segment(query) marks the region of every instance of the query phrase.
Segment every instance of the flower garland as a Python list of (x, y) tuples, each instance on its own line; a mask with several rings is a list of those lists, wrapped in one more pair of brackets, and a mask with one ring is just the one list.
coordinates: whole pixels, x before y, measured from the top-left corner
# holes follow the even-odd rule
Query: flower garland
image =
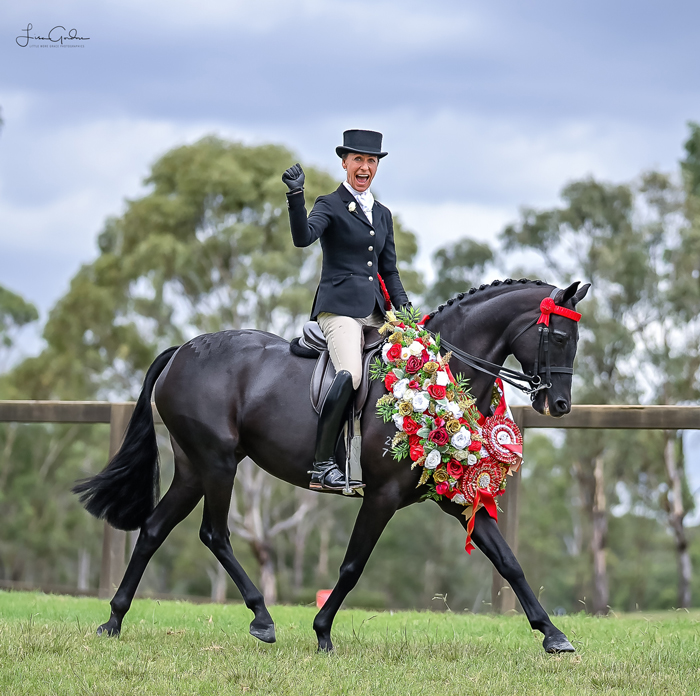
[(500, 378), (496, 380), (491, 404), (494, 415), (487, 418), (478, 411), (465, 378), (453, 376), (448, 365), (452, 353), (440, 356), (440, 336), (430, 334), (418, 321), (420, 314), (416, 309), (387, 313), (387, 321), (379, 331), (387, 337), (380, 358), (376, 358), (371, 367), (371, 378), (382, 379), (388, 392), (377, 401), (377, 414), (386, 422), (392, 421), (398, 431), (392, 441), (391, 451), (396, 460), (411, 458), (412, 469), (418, 466), (424, 468), (417, 486), (428, 485), (428, 491), (424, 497), (439, 500), (446, 498), (464, 506), (468, 518), (466, 551), (472, 551), (471, 537), (476, 511), (483, 506), (493, 518), (497, 520), (497, 508), (494, 498), (504, 492), (507, 477), (521, 465), (522, 437), (517, 426), (509, 416)]

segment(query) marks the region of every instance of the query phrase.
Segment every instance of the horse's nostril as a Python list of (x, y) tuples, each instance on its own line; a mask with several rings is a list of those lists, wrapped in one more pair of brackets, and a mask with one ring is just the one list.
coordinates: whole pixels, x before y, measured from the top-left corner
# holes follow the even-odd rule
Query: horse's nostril
[(569, 413), (569, 405), (567, 399), (560, 398), (555, 400), (555, 405), (558, 412), (563, 413)]

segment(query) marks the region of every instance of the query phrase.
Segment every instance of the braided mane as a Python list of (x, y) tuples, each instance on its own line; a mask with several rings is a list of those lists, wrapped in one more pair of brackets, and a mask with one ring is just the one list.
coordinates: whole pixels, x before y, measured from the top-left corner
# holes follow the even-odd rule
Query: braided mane
[(448, 306), (450, 306), (456, 301), (461, 301), (467, 295), (472, 295), (483, 290), (503, 285), (511, 285), (515, 283), (520, 284), (534, 284), (538, 286), (547, 285), (545, 281), (537, 279), (533, 280), (527, 278), (523, 278), (516, 280), (509, 278), (502, 281), (498, 279), (489, 284), (483, 284), (477, 288), (472, 286), (466, 293), (462, 292), (449, 299), (427, 315), (426, 321), (432, 318)]

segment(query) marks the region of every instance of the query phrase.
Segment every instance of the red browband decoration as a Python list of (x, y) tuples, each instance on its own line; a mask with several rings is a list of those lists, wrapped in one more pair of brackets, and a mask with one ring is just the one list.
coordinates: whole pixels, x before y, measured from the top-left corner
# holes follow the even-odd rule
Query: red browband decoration
[(576, 322), (580, 320), (582, 315), (577, 312), (555, 304), (554, 300), (550, 297), (543, 299), (540, 305), (541, 314), (536, 324), (545, 324), (548, 328), (551, 314), (554, 314), (568, 318)]

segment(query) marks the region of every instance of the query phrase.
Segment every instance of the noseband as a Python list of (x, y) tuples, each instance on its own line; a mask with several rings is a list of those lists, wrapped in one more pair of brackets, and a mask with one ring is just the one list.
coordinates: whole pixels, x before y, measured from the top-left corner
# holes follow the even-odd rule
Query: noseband
[[(530, 328), (539, 324), (539, 343), (537, 356), (534, 366), (533, 375), (507, 368), (467, 353), (441, 338), (440, 344), (451, 352), (460, 361), (478, 371), (494, 377), (499, 377), (505, 382), (527, 394), (533, 401), (539, 391), (551, 388), (552, 384), (551, 378), (552, 374), (573, 374), (573, 368), (553, 366), (550, 363), (549, 340), (549, 324), (550, 316), (554, 314), (565, 317), (577, 322), (581, 319), (581, 313), (556, 305), (554, 299), (560, 288), (555, 288), (550, 295), (540, 303), (540, 316), (527, 324), (511, 341), (511, 345)], [(544, 384), (541, 375), (545, 376)]]

